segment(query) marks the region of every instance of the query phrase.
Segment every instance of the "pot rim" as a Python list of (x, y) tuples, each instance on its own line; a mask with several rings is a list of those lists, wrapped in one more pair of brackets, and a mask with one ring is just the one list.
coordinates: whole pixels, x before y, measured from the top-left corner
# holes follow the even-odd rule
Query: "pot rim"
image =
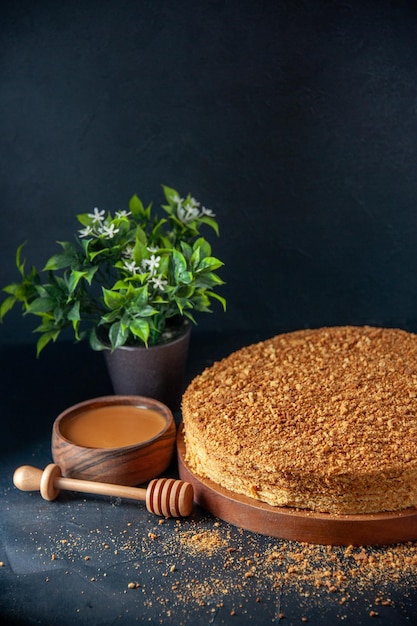
[(103, 343), (106, 347), (104, 353), (105, 355), (108, 354), (108, 351), (113, 352), (117, 350), (133, 351), (142, 350), (147, 351), (151, 350), (162, 349), (168, 346), (172, 346), (179, 342), (183, 340), (190, 335), (192, 326), (190, 320), (184, 319), (183, 325), (179, 329), (179, 334), (172, 339), (169, 339), (160, 343), (148, 346), (137, 344), (139, 345), (131, 345), (125, 344), (116, 348), (112, 351), (110, 343), (106, 339), (102, 339)]

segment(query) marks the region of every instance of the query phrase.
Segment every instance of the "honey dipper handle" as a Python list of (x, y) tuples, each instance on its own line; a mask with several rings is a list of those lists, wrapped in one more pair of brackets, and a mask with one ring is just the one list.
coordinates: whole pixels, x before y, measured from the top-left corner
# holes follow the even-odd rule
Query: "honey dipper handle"
[(98, 495), (103, 495), (145, 501), (146, 497), (146, 489), (121, 485), (83, 480), (61, 477), (55, 481), (56, 486), (61, 489)]
[(43, 471), (35, 467), (27, 465), (19, 467), (14, 474), (13, 481), (16, 487), (24, 491), (31, 491), (40, 490), (42, 496), (46, 499), (51, 500), (58, 495), (60, 489), (97, 495), (104, 495), (146, 501), (146, 490), (141, 488), (131, 487), (127, 486), (62, 477), (58, 464), (49, 464)]
[(27, 465), (19, 468), (14, 472), (13, 481), (16, 487), (25, 491), (40, 490), (42, 497), (47, 500), (54, 500), (58, 495), (61, 489), (90, 494), (112, 496), (136, 500), (144, 501), (149, 511), (158, 515), (172, 516), (176, 517), (189, 515), (192, 509), (193, 501), (193, 490), (191, 485), (178, 480), (161, 478), (152, 480), (147, 489), (127, 486), (62, 477), (59, 466), (52, 463), (43, 470)]

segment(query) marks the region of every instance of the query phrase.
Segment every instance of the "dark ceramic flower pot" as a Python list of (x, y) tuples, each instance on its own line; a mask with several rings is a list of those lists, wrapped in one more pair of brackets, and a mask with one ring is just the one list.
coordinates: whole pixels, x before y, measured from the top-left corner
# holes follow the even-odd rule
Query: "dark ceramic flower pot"
[(183, 389), (185, 370), (187, 362), (191, 324), (186, 322), (177, 336), (172, 340), (168, 342), (149, 347), (137, 347), (123, 346), (113, 351), (105, 350), (104, 355), (114, 391), (116, 395), (140, 395), (155, 399), (166, 404), (173, 412), (179, 408)]

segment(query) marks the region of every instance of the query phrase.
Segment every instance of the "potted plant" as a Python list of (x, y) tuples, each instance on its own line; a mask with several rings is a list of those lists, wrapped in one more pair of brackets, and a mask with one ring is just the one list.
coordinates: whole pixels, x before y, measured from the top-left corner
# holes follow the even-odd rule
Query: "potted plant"
[[(199, 203), (189, 194), (182, 199), (175, 189), (162, 185), (165, 198), (162, 217), (153, 213), (152, 204), (145, 206), (136, 194), (130, 199), (128, 209), (113, 213), (95, 208), (93, 212), (80, 214), (77, 218), (81, 226), (72, 242), (58, 242), (62, 250), (49, 258), (43, 270), (44, 280), (34, 267), (27, 271), (22, 256), (23, 243), (17, 249), (16, 264), (22, 279), (5, 287), (6, 297), (0, 307), (0, 320), (19, 302), (23, 311), (41, 319), (34, 331), (40, 334), (37, 344), (37, 355), (66, 328), (71, 328), (77, 342), (87, 337), (93, 350), (104, 350), (116, 393), (147, 395), (166, 401), (168, 397), (156, 373), (164, 358), (161, 354), (163, 347), (170, 346), (167, 365), (161, 367), (167, 373), (171, 372), (168, 389), (178, 386), (184, 358), (175, 358), (173, 344), (180, 344), (186, 354), (191, 323), (196, 323), (194, 312), (210, 312), (213, 298), (225, 309), (226, 300), (215, 291), (223, 282), (216, 272), (224, 263), (212, 255), (210, 243), (200, 234), (201, 227), (209, 227), (218, 235), (218, 225), (214, 214)], [(143, 385), (130, 382), (129, 372), (139, 374), (139, 384), (145, 377), (156, 379)], [(130, 365), (131, 355), (140, 353), (140, 361)], [(120, 373), (119, 366), (127, 364), (127, 372)], [(150, 364), (141, 364), (143, 358), (151, 360)]]

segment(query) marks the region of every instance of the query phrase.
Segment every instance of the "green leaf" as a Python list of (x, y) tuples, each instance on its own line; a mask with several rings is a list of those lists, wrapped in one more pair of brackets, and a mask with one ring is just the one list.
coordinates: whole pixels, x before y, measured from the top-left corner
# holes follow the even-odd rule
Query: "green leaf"
[(125, 296), (117, 291), (114, 291), (103, 288), (102, 290), (103, 292), (104, 302), (107, 308), (111, 310), (119, 308), (124, 304), (125, 300)]
[(203, 311), (208, 312), (210, 311), (210, 300), (207, 294), (203, 291), (199, 293), (194, 297), (194, 305), (197, 310), (201, 312)]
[(218, 259), (214, 257), (206, 257), (202, 259), (201, 260), (198, 267), (198, 271), (207, 271), (205, 270), (213, 271), (223, 266), (224, 264), (223, 262)]
[(136, 194), (131, 197), (129, 201), (129, 210), (135, 218), (140, 220), (145, 219), (149, 220), (151, 211), (151, 204), (145, 208), (142, 202)]
[(108, 346), (107, 346), (100, 341), (97, 336), (96, 330), (97, 329), (93, 328), (90, 333), (89, 336), (89, 344), (91, 348), (95, 351), (101, 351), (107, 349)]
[[(152, 298), (152, 304), (156, 306), (161, 305), (168, 304), (169, 302), (168, 298), (164, 297), (160, 295), (158, 295)], [(156, 313), (154, 314), (158, 313), (158, 309), (155, 309)]]
[(66, 311), (59, 303), (55, 308), (53, 312), (53, 314), (56, 325), (64, 325), (66, 321), (65, 317)]
[(201, 250), (198, 246), (193, 252), (190, 259), (190, 264), (194, 271), (196, 271), (199, 265), (201, 256)]
[[(124, 279), (126, 280), (118, 280), (112, 287), (112, 293), (117, 290), (122, 291), (126, 291), (128, 286), (128, 279)], [(118, 263), (117, 265), (116, 263), (116, 267), (122, 267), (122, 265)], [(132, 279), (135, 278), (132, 275)]]
[[(135, 244), (133, 250), (133, 259), (137, 265), (140, 265), (143, 259), (148, 257), (149, 255), (146, 244), (146, 236), (143, 230), (138, 228), (137, 233)], [(141, 236), (141, 233), (143, 233), (144, 237)]]
[(89, 258), (89, 248), (92, 240), (90, 239), (82, 239), (80, 243), (85, 257), (88, 258)]
[(12, 309), (12, 308), (17, 301), (17, 299), (13, 296), (8, 296), (2, 303), (0, 307), (0, 321), (2, 321), (7, 312)]
[(184, 310), (183, 301), (181, 298), (175, 296), (174, 301), (177, 306), (180, 315), (183, 315)]
[(116, 322), (110, 327), (109, 334), (109, 338), (112, 348), (115, 349), (123, 345), (127, 341), (128, 333), (123, 328), (120, 322)]
[(190, 320), (196, 325), (197, 323), (194, 317), (190, 311), (188, 310), (186, 311), (184, 311), (184, 317), (186, 317)]
[[(168, 222), (167, 218), (161, 218), (153, 225), (152, 232), (150, 235), (151, 239), (151, 244), (158, 244), (158, 242), (162, 242), (164, 239), (164, 235), (162, 230), (163, 226)], [(159, 243), (160, 247), (161, 243)]]
[(174, 249), (172, 253), (172, 256), (174, 264), (174, 275), (176, 283), (183, 283), (187, 284), (191, 282), (193, 277), (191, 273), (187, 269), (187, 264), (185, 259), (183, 255), (178, 251)]
[(73, 321), (78, 321), (81, 319), (80, 314), (80, 302), (76, 301), (70, 309), (67, 314), (67, 316), (68, 320)]
[(53, 322), (53, 318), (49, 316), (42, 316), (42, 323), (35, 328), (33, 332), (39, 333), (43, 333), (55, 331), (56, 329)]
[(23, 248), (26, 244), (26, 242), (24, 242), (17, 248), (16, 255), (16, 265), (21, 275), (24, 276), (24, 271), (25, 261), (21, 261), (21, 255)]
[(14, 296), (17, 300), (24, 303), (25, 305), (31, 301), (36, 298), (39, 293), (39, 286), (34, 279), (33, 283), (30, 279), (25, 278), (22, 282), (11, 285), (4, 289), (9, 294)]
[(46, 264), (43, 269), (43, 271), (54, 271), (62, 269), (70, 266), (74, 260), (74, 256), (66, 254), (56, 254), (49, 258)]
[(15, 295), (17, 292), (20, 285), (16, 283), (14, 283), (9, 285), (8, 285), (3, 288), (2, 291), (11, 295)]
[(199, 237), (194, 243), (193, 246), (193, 250), (201, 249), (200, 250), (201, 259), (202, 258), (210, 256), (211, 256), (211, 246), (203, 237)]
[(35, 299), (32, 303), (27, 306), (26, 312), (34, 314), (44, 313), (48, 313), (54, 310), (56, 303), (54, 299), (46, 297), (40, 297)]
[(219, 228), (217, 223), (216, 220), (208, 216), (203, 216), (198, 220), (203, 223), (204, 223), (212, 228), (219, 237)]
[(131, 313), (136, 316), (140, 314), (140, 317), (151, 317), (157, 314), (158, 312), (159, 311), (152, 306), (148, 304), (142, 304), (134, 302), (131, 308)]
[(149, 323), (145, 320), (141, 319), (134, 319), (130, 324), (130, 330), (132, 334), (140, 338), (147, 346), (148, 342), (150, 331)]
[(219, 276), (214, 273), (210, 272), (211, 273), (200, 273), (195, 281), (195, 286), (199, 288), (211, 288), (215, 286), (219, 286), (225, 284), (225, 283)]
[(92, 223), (92, 218), (87, 214), (89, 213), (82, 213), (84, 214), (79, 214), (76, 216), (78, 221), (84, 226), (90, 226)]
[(128, 292), (132, 302), (136, 310), (140, 310), (144, 307), (148, 305), (149, 297), (148, 285), (146, 284), (140, 287), (136, 288), (130, 284)]
[(180, 244), (182, 252), (186, 260), (190, 261), (191, 258), (193, 253), (193, 248), (187, 243), (185, 241), (181, 241)]
[(180, 196), (179, 195), (178, 192), (174, 189), (164, 185), (162, 185), (163, 190), (166, 198), (167, 200), (170, 204), (174, 203), (176, 198)]
[(129, 209), (131, 213), (135, 216), (137, 215), (142, 216), (144, 211), (144, 209), (143, 204), (139, 198), (135, 193), (130, 199), (129, 202)]
[(88, 274), (89, 273), (85, 271), (81, 271), (73, 270), (70, 275), (68, 281), (68, 288), (69, 294), (72, 294), (76, 288), (81, 279), (86, 278), (87, 278)]
[(225, 298), (211, 291), (207, 291), (207, 295), (211, 296), (210, 297), (215, 299), (219, 301), (222, 305), (224, 311), (226, 311), (226, 305), (227, 303)]
[(101, 248), (101, 249), (94, 251), (88, 253), (88, 257), (90, 262), (95, 261), (98, 256), (101, 255), (106, 256), (110, 256), (111, 254), (111, 249), (107, 248)]
[(79, 328), (81, 319), (80, 312), (80, 304), (77, 300), (68, 312), (67, 315), (67, 319), (72, 322), (72, 325), (77, 342), (80, 340), (79, 332)]
[(100, 322), (104, 323), (105, 324), (111, 324), (117, 320), (120, 319), (120, 309), (114, 309), (108, 313), (104, 314), (101, 315)]
[(162, 254), (160, 260), (158, 268), (158, 274), (167, 277), (169, 269), (169, 265), (170, 257), (168, 254)]
[(53, 331), (42, 334), (37, 342), (37, 356), (38, 358), (41, 352), (51, 340), (55, 342), (60, 332), (59, 330), (57, 331)]
[(85, 275), (85, 279), (90, 286), (96, 273), (99, 269), (99, 266), (94, 266), (90, 268), (89, 268), (86, 273)]

